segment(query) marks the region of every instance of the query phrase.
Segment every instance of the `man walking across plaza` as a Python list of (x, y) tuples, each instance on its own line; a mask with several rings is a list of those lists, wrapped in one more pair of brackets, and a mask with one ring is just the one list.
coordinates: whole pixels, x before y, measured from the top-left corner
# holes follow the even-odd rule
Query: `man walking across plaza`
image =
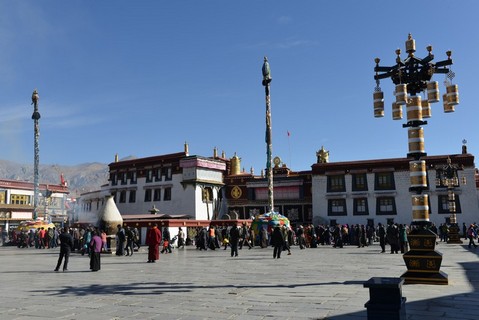
[(281, 230), (279, 225), (276, 225), (274, 229), (271, 236), (271, 244), (274, 248), (273, 253), (273, 258), (280, 258), (282, 250), (285, 245), (285, 241), (284, 236)]
[(118, 242), (117, 244), (117, 248), (116, 255), (119, 256), (123, 256), (125, 251), (125, 247), (126, 235), (125, 231), (121, 224), (118, 224), (117, 228), (118, 230), (116, 236)]
[(133, 251), (134, 235), (131, 228), (128, 226), (126, 226), (125, 234), (126, 236), (126, 240), (125, 255), (127, 256), (131, 256), (133, 255)]
[(153, 263), (157, 260), (159, 260), (159, 246), (161, 242), (162, 238), (162, 234), (160, 230), (158, 228), (156, 222), (153, 227), (149, 229), (146, 238), (146, 243), (148, 246), (148, 263)]
[(386, 231), (384, 227), (381, 223), (378, 223), (378, 229), (377, 231), (379, 239), (381, 249), (382, 249), (381, 253), (385, 253), (386, 235)]
[(68, 267), (69, 257), (73, 248), (73, 238), (69, 233), (67, 228), (62, 228), (62, 232), (59, 236), (60, 244), (60, 252), (58, 260), (57, 265), (54, 271), (59, 271), (59, 269), (62, 263), (62, 261), (64, 258), (63, 271), (68, 271)]
[(230, 231), (229, 238), (231, 250), (231, 257), (235, 256), (236, 258), (238, 255), (238, 249), (239, 239), (240, 237), (239, 230), (236, 225), (233, 225)]

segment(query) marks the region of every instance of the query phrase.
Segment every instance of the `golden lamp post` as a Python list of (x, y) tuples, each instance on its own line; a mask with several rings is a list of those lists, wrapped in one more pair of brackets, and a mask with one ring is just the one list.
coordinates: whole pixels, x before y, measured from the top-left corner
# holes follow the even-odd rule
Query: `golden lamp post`
[(405, 279), (405, 283), (440, 284), (448, 284), (448, 276), (440, 270), (442, 259), (442, 254), (435, 251), (436, 235), (428, 229), (431, 224), (429, 220), (429, 201), (428, 194), (423, 192), (429, 190), (427, 178), (426, 161), (422, 158), (427, 155), (425, 150), (423, 125), (428, 123), (423, 119), (431, 117), (431, 103), (440, 102), (438, 82), (432, 80), (433, 74), (446, 74), (445, 84), (447, 93), (443, 95), (443, 108), (446, 113), (454, 112), (454, 108), (459, 103), (458, 86), (451, 82), (455, 75), (448, 66), (452, 65), (451, 51), (446, 51), (447, 59), (439, 62), (433, 62), (432, 46), (427, 46), (428, 55), (424, 58), (415, 57), (416, 46), (410, 33), (405, 44), (407, 57), (402, 60), (400, 48), (396, 50), (396, 64), (389, 67), (379, 66), (380, 58), (375, 58), (375, 73), (376, 86), (373, 94), (374, 102), (374, 117), (384, 117), (384, 94), (380, 89), (380, 79), (390, 78), (395, 85), (395, 100), (392, 104), (392, 116), (394, 121), (403, 119), (403, 106), (406, 106), (407, 122), (402, 126), (408, 129), (408, 151), (410, 178), (410, 186), (412, 210), (412, 229), (408, 237), (410, 251), (406, 252), (403, 257), (408, 270), (401, 277)]

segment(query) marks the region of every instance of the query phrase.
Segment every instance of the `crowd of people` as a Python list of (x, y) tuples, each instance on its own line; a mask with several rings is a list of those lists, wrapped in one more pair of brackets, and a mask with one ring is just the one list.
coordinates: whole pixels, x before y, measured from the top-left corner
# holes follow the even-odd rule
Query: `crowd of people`
[[(354, 224), (339, 224), (334, 226), (305, 224), (295, 227), (277, 226), (269, 230), (266, 226), (255, 231), (251, 226), (246, 225), (226, 227), (220, 226), (198, 227), (192, 241), (180, 227), (177, 234), (172, 239), (168, 227), (161, 230), (156, 224), (147, 231), (145, 243), (148, 247), (148, 263), (153, 263), (159, 259), (159, 255), (171, 253), (175, 242), (178, 241), (177, 248), (183, 248), (187, 245), (194, 244), (197, 250), (213, 250), (230, 248), (231, 257), (238, 257), (238, 251), (245, 247), (251, 249), (256, 246), (263, 248), (273, 246), (273, 258), (281, 259), (281, 252), (286, 251), (290, 256), (292, 246), (297, 246), (300, 250), (322, 246), (331, 246), (335, 248), (341, 248), (348, 246), (367, 247), (378, 241), (382, 253), (386, 253), (386, 244), (391, 254), (404, 253), (408, 251), (408, 235), (414, 227), (403, 224), (391, 223), (386, 226), (379, 222), (377, 226)], [(43, 228), (21, 231), (12, 230), (8, 236), (20, 248), (30, 248), (43, 249), (60, 247), (60, 253), (55, 271), (59, 271), (62, 263), (64, 272), (68, 270), (69, 255), (73, 252), (77, 252), (90, 257), (90, 270), (95, 271), (101, 270), (100, 256), (101, 252), (113, 252), (113, 248), (108, 248), (106, 232), (95, 227), (75, 228)], [(120, 256), (132, 256), (135, 248), (140, 249), (140, 235), (138, 229), (127, 226), (118, 225), (115, 238), (116, 242), (115, 255)], [(476, 241), (479, 231), (479, 227), (475, 222), (469, 225), (463, 223), (460, 236), (468, 241), (468, 248), (477, 247)], [(449, 238), (450, 228), (449, 224), (444, 223), (437, 226), (432, 224), (428, 227), (437, 237), (437, 242), (447, 242)]]
[[(212, 250), (230, 247), (232, 251), (230, 256), (237, 256), (237, 250), (246, 245), (250, 250), (254, 245), (263, 248), (270, 246), (277, 247), (278, 240), (284, 250), (291, 254), (290, 246), (295, 245), (301, 249), (314, 248), (325, 245), (340, 248), (347, 246), (367, 247), (375, 242), (379, 243), (382, 253), (386, 253), (386, 246), (390, 246), (388, 251), (392, 254), (404, 253), (408, 251), (408, 235), (414, 226), (403, 224), (392, 223), (385, 225), (379, 222), (376, 226), (355, 224), (340, 224), (333, 226), (319, 224), (315, 226), (311, 224), (301, 225), (294, 228), (289, 228), (285, 226), (279, 226), (279, 231), (274, 228), (268, 232), (267, 228), (261, 228), (256, 235), (252, 228), (245, 225), (238, 227), (202, 227), (197, 229), (195, 238), (196, 250)], [(467, 227), (464, 223), (461, 237), (469, 241), (469, 247), (477, 247), (474, 241), (478, 237), (478, 225), (474, 223)], [(437, 237), (438, 241), (448, 242), (449, 235), (449, 225), (445, 223), (438, 227), (433, 223), (429, 228)], [(274, 258), (281, 256), (277, 252), (272, 254)], [(280, 231), (283, 236), (279, 237)]]

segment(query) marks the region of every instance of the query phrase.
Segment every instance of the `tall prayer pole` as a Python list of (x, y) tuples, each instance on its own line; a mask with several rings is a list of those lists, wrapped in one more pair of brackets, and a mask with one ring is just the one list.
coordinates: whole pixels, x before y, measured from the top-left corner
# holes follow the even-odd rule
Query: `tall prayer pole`
[(266, 131), (265, 140), (267, 147), (267, 158), (266, 167), (268, 182), (268, 200), (269, 212), (273, 213), (274, 211), (273, 181), (272, 153), (272, 140), (271, 117), (270, 88), (270, 83), (272, 79), (270, 73), (270, 69), (267, 57), (264, 57), (264, 63), (262, 67), (263, 78), (262, 83), (265, 88), (266, 104)]
[(32, 115), (32, 119), (34, 120), (34, 200), (33, 204), (34, 208), (33, 215), (33, 219), (37, 219), (38, 215), (39, 193), (39, 124), (40, 114), (38, 110), (38, 104), (39, 96), (37, 90), (35, 89), (32, 95), (32, 103), (34, 106), (34, 111)]

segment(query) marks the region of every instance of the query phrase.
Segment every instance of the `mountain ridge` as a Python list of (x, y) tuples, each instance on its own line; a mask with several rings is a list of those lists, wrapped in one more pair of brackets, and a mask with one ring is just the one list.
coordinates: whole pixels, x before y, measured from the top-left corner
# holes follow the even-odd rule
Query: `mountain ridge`
[[(70, 191), (70, 195), (75, 197), (80, 195), (81, 193), (99, 190), (102, 185), (108, 183), (108, 164), (104, 164), (99, 162), (93, 162), (89, 163), (84, 163), (76, 165), (39, 164), (39, 183), (44, 184), (61, 184), (61, 179), (60, 177), (62, 173), (68, 185)], [(20, 181), (33, 182), (34, 172), (33, 164), (24, 164), (15, 162), (8, 160), (0, 160), (0, 179), (16, 180)]]

